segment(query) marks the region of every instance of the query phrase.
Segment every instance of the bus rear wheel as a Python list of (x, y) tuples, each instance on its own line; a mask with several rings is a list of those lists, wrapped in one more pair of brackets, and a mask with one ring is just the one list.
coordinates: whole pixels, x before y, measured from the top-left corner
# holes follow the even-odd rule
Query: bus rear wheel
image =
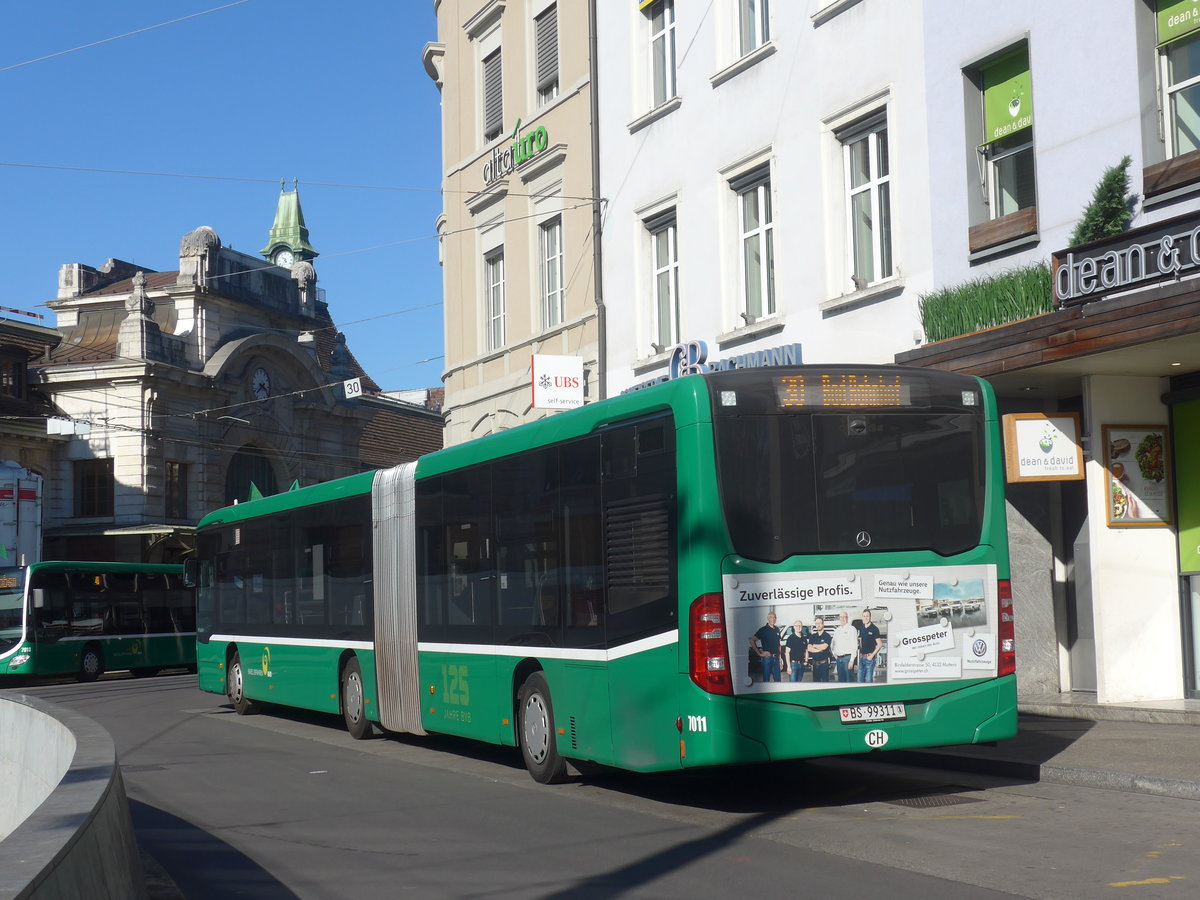
[(542, 672), (534, 672), (524, 682), (518, 696), (518, 718), (521, 749), (525, 764), (533, 779), (542, 784), (554, 784), (564, 782), (567, 776), (566, 760), (558, 754), (553, 712), (548, 684)]
[(240, 654), (235, 651), (229, 662), (227, 674), (227, 695), (236, 713), (240, 715), (248, 715), (257, 712), (257, 704), (245, 696), (244, 673), (240, 659)]
[(343, 669), (341, 680), (341, 707), (347, 730), (353, 739), (360, 740), (370, 737), (372, 731), (372, 726), (366, 715), (364, 691), (360, 665), (356, 658), (351, 658)]
[(77, 675), (78, 682), (95, 682), (104, 671), (102, 650), (96, 644), (89, 644), (83, 650), (80, 661), (80, 669)]

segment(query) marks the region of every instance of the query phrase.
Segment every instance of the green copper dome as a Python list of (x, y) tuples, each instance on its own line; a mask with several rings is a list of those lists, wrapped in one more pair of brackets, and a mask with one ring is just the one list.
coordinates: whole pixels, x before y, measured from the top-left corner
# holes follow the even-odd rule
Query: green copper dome
[(314, 258), (320, 254), (309, 244), (309, 235), (300, 203), (298, 192), (298, 183), (294, 181), (294, 190), (288, 193), (281, 179), (281, 191), (279, 196), (275, 218), (269, 234), (268, 243), (259, 253), (266, 258), (271, 259), (274, 253), (282, 247), (288, 247), (293, 251), (297, 260), (306, 260)]

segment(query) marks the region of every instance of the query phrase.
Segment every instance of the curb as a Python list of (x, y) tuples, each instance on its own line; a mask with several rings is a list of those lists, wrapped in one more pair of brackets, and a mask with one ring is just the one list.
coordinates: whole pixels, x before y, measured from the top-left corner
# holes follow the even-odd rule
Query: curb
[(1188, 780), (1079, 767), (1064, 766), (927, 751), (894, 751), (888, 760), (899, 764), (996, 776), (1025, 781), (1050, 783), (1189, 800), (1200, 800), (1200, 783)]

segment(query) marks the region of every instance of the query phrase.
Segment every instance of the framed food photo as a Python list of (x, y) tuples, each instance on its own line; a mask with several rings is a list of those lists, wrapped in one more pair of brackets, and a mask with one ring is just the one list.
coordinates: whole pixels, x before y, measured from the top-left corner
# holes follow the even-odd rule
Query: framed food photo
[(1105, 425), (1103, 429), (1105, 480), (1108, 506), (1106, 523), (1111, 527), (1165, 526), (1171, 524), (1171, 495), (1169, 479), (1168, 430), (1166, 426)]

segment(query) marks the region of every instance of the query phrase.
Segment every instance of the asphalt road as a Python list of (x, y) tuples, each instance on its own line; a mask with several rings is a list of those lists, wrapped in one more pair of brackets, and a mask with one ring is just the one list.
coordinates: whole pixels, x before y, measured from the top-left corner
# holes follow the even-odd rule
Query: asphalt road
[(830, 760), (682, 775), (614, 775), (552, 787), (538, 786), (526, 775), (516, 752), (445, 738), (382, 738), (352, 742), (338, 719), (279, 710), (252, 717), (236, 717), (221, 697), (198, 692), (193, 675), (133, 680), (114, 675), (92, 685), (55, 684), (23, 690), (89, 715), (111, 732), (118, 746), (138, 838), (187, 898), (502, 897), (938, 898), (1191, 898), (1200, 887), (1200, 808), (1188, 801), (918, 770), (859, 760)]

